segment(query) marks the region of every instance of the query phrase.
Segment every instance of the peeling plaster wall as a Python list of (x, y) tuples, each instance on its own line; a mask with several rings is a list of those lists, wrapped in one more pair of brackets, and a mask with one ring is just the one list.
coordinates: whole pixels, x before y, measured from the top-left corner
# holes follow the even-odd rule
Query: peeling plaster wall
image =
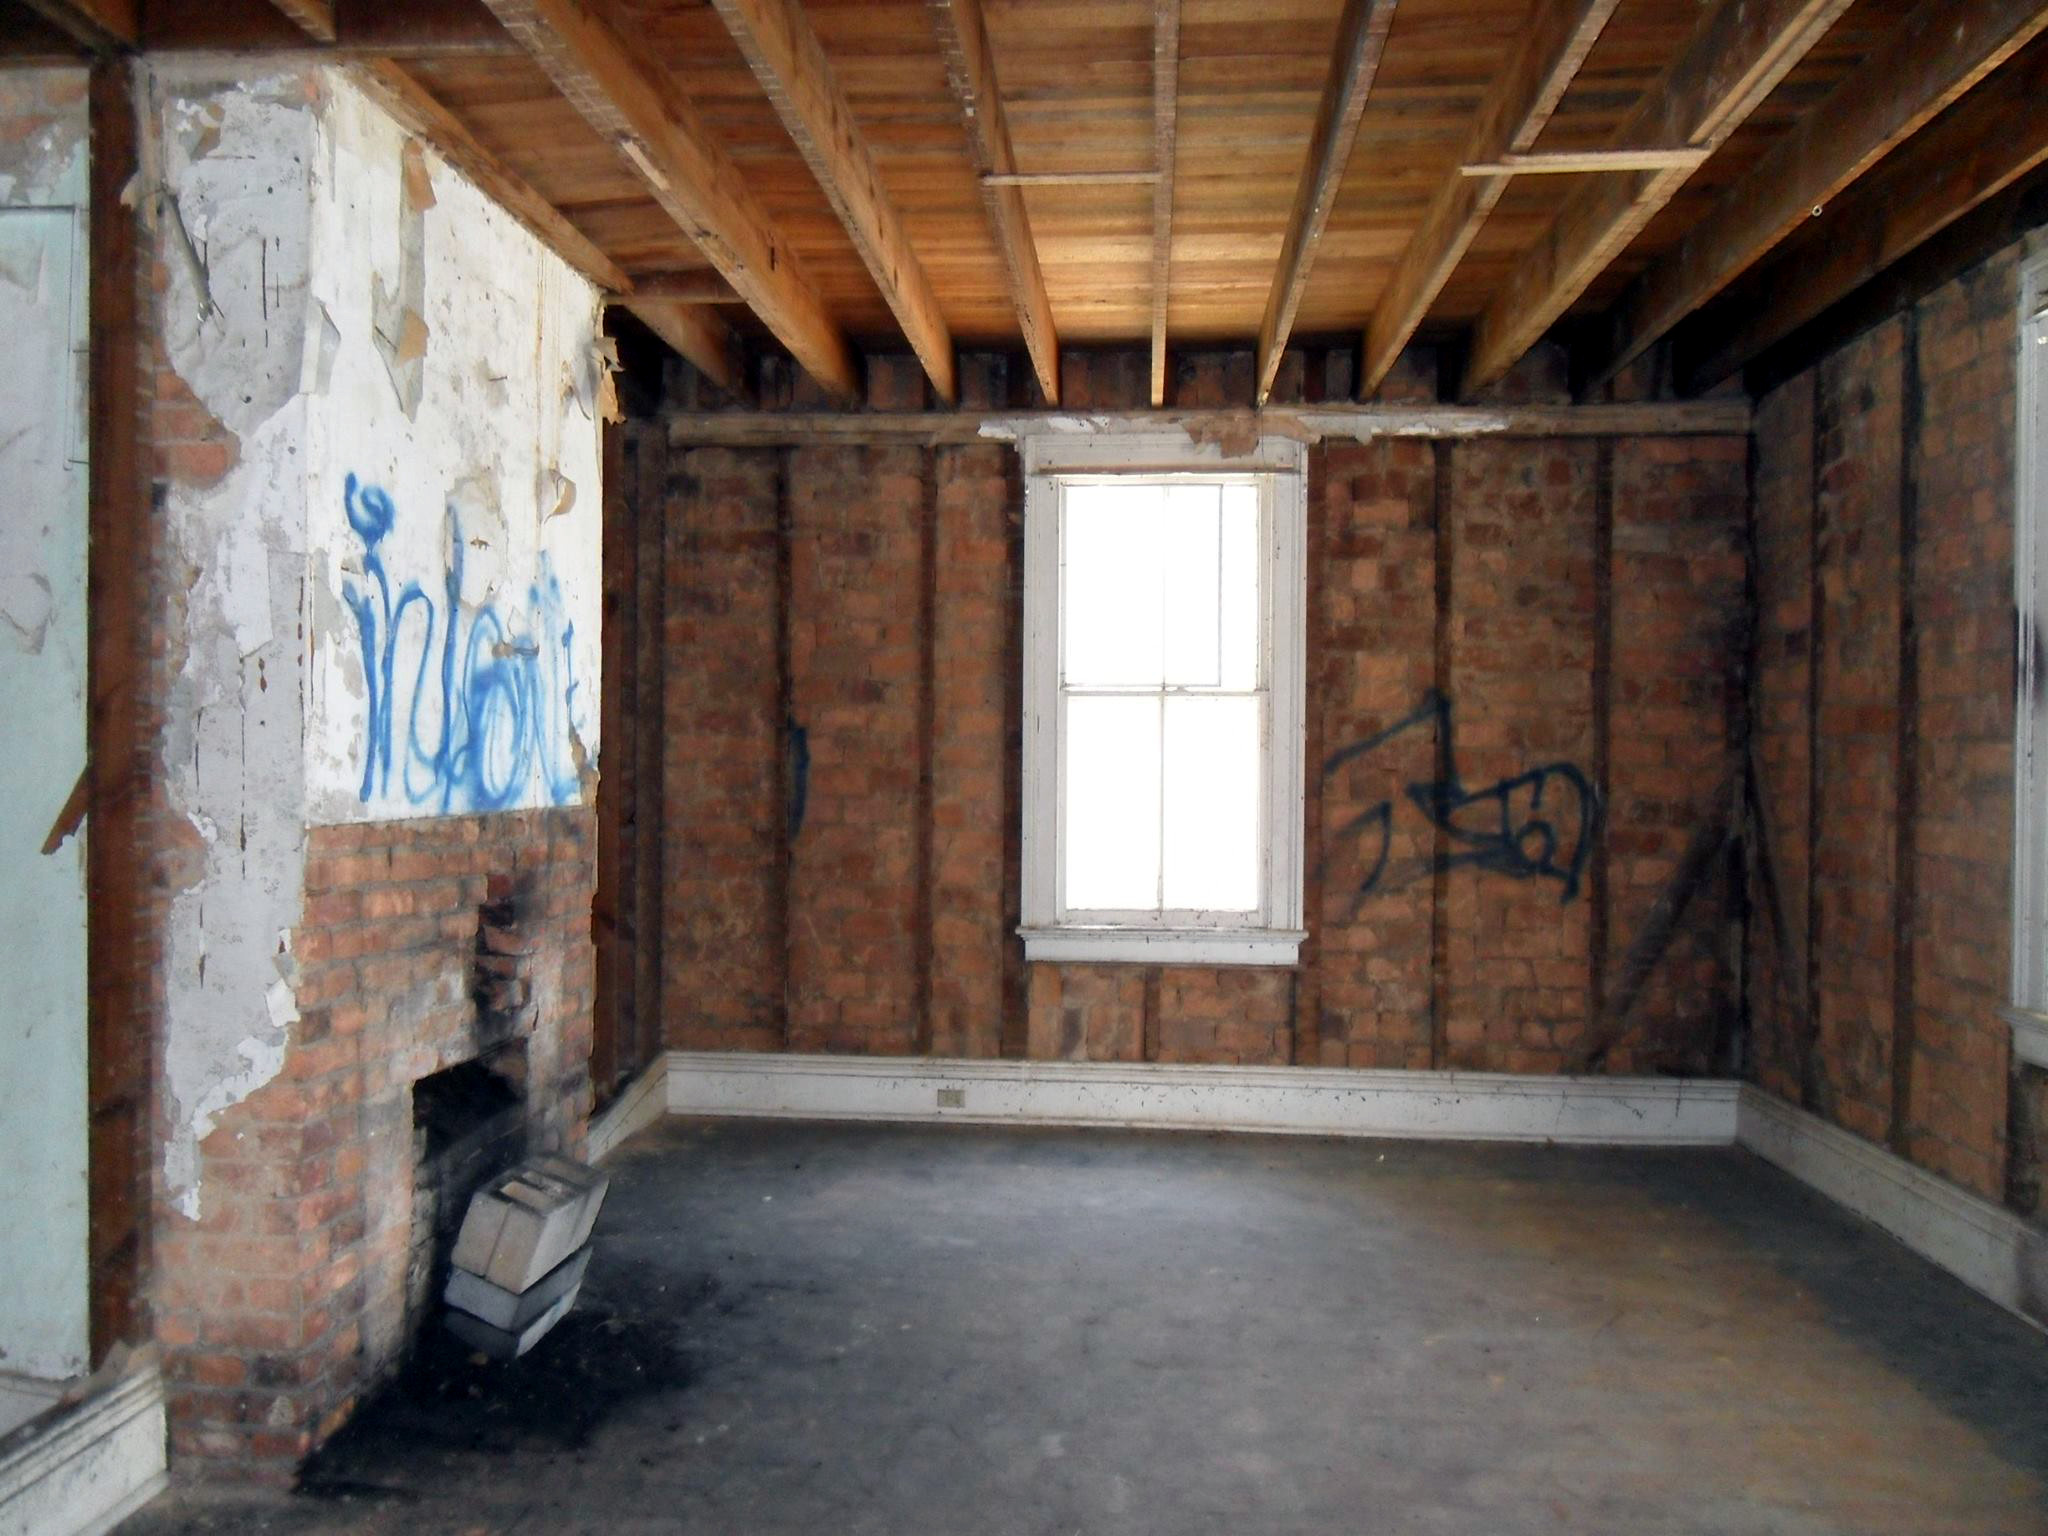
[(594, 787), (597, 746), (600, 547), (597, 297), (591, 286), (347, 84), (333, 81), (322, 123), (313, 208), (313, 283), (308, 521), (315, 575), (307, 779), (314, 819), (320, 823), (551, 806), (586, 801)]
[(0, 766), (0, 1150), (0, 1244), (7, 1284), (0, 1286), (0, 1369), (61, 1379), (86, 1367), (88, 1286), (85, 887), (82, 837), (74, 835), (44, 852), (85, 763), (87, 478), (85, 420), (87, 120), (82, 70), (36, 70), (0, 75), (0, 335), (6, 336), (8, 366), (0, 372), (0, 717), (13, 725)]
[(596, 292), (518, 225), (417, 145), (334, 70), (304, 68), (222, 82), (219, 64), (159, 68), (145, 87), (151, 136), (141, 200), (164, 274), (159, 328), (171, 368), (230, 441), (225, 473), (168, 473), (162, 507), (183, 607), (163, 750), (168, 804), (203, 850), (202, 871), (171, 898), (166, 1009), (167, 1195), (187, 1217), (202, 1214), (198, 1147), (222, 1116), (281, 1072), (298, 1012), (290, 936), (302, 916), (308, 826), (567, 804), (591, 797), (597, 758), (600, 508)]
[(238, 444), (231, 468), (213, 482), (171, 477), (161, 510), (184, 588), (183, 656), (172, 677), (162, 752), (168, 805), (204, 849), (199, 877), (173, 896), (168, 916), (165, 1073), (170, 1125), (163, 1172), (172, 1201), (190, 1218), (201, 1215), (196, 1150), (221, 1112), (277, 1075), (297, 1012), (289, 937), (301, 910), (306, 827), (304, 756), (305, 617), (310, 598), (306, 535), (307, 401), (298, 388), (305, 345), (312, 162), (316, 151), (313, 77), (293, 71), (230, 85), (158, 71), (149, 85), (154, 159), (163, 192), (152, 200), (157, 249), (169, 277), (159, 307), (160, 336), (173, 371)]

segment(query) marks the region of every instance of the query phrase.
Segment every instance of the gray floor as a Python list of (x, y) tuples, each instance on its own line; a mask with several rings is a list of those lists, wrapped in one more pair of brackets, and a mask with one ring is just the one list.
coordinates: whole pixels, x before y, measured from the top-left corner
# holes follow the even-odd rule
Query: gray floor
[(583, 1304), (534, 1355), (510, 1368), (484, 1368), (436, 1344), (312, 1466), (299, 1493), (228, 1503), (187, 1493), (128, 1523), (128, 1536), (188, 1531), (498, 1533), (1174, 1533), (1957, 1533), (2048, 1533), (2048, 1341), (1747, 1154), (1478, 1147), (1285, 1139), (673, 1121), (621, 1152)]

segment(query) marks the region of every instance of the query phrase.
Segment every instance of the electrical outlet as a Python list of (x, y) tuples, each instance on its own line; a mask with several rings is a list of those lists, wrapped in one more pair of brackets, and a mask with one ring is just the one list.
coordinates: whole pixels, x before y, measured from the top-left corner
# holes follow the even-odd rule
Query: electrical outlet
[(938, 1108), (964, 1108), (966, 1104), (966, 1092), (964, 1088), (941, 1088), (936, 1090)]

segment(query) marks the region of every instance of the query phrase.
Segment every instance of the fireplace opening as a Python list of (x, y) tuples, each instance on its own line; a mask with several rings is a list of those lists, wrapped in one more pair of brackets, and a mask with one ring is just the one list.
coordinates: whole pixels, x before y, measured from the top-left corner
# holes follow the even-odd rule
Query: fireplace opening
[(408, 1265), (406, 1337), (411, 1338), (433, 1310), (446, 1278), (448, 1258), (472, 1194), (490, 1179), (523, 1159), (528, 1151), (526, 1104), (519, 1086), (524, 1080), (524, 1047), (518, 1043), (420, 1079), (414, 1086), (414, 1182), (410, 1256)]

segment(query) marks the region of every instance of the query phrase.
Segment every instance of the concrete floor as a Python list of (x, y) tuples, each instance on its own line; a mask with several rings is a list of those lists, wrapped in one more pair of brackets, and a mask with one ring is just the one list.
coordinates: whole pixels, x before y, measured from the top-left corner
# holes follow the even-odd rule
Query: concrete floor
[(233, 1503), (187, 1493), (129, 1522), (126, 1536), (212, 1531), (299, 1533), (829, 1533), (833, 1536), (1120, 1533), (1557, 1533), (1952, 1533), (1971, 1536), (2048, 1532), (2048, 1340), (1744, 1152), (1653, 1152), (997, 1130), (671, 1121), (622, 1151), (579, 1310), (525, 1362), (487, 1369), (437, 1342), (309, 1470), (301, 1492)]

